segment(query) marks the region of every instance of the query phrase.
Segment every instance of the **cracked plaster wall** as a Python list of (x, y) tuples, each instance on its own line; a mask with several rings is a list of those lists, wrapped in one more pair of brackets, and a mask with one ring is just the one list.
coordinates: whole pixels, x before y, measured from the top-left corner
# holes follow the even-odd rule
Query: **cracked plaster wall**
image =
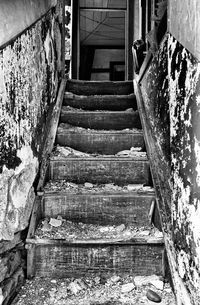
[(27, 227), (34, 199), (34, 192), (32, 186), (37, 174), (44, 141), (46, 125), (49, 119), (49, 115), (55, 101), (61, 74), (62, 67), (61, 52), (61, 34), (62, 12), (61, 4), (60, 2), (54, 7), (41, 19), (15, 39), (4, 47), (0, 49), (0, 240), (11, 240), (15, 233)]

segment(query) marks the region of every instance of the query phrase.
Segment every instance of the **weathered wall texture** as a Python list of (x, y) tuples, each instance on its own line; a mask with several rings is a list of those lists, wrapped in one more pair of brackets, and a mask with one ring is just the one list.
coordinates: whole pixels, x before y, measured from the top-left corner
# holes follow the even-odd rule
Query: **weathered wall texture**
[(21, 285), (24, 279), (22, 249), (23, 249), (22, 236), (21, 232), (27, 227), (35, 196), (33, 187), (33, 183), (38, 173), (44, 142), (46, 130), (55, 101), (61, 77), (62, 67), (61, 41), (62, 31), (62, 10), (61, 1), (54, 6), (39, 20), (26, 30), (14, 40), (0, 48), (0, 267), (1, 271), (0, 282), (0, 304), (6, 304), (12, 295)]
[(14, 233), (26, 227), (27, 225), (34, 196), (31, 187), (35, 178), (38, 168), (38, 157), (40, 156), (44, 140), (47, 116), (49, 110), (56, 96), (61, 69), (61, 32), (60, 25), (61, 21), (58, 9), (53, 8), (49, 13), (32, 27), (19, 37), (11, 44), (0, 51), (0, 194), (1, 198), (0, 209), (0, 239), (12, 239)]
[(195, 56), (200, 60), (200, 34), (199, 36), (200, 28), (200, 0), (194, 0), (190, 1), (186, 0), (174, 0), (172, 1), (168, 1), (169, 5), (169, 30), (172, 35), (186, 48)]
[[(160, 183), (166, 196), (165, 207), (160, 204), (160, 210), (162, 218), (166, 244), (168, 252), (169, 262), (172, 269), (172, 277), (174, 282), (178, 305), (193, 305), (200, 304), (200, 190), (200, 64), (189, 51), (184, 48), (171, 34), (167, 34), (161, 44), (159, 49), (155, 55), (141, 83), (141, 88), (146, 110), (148, 114), (147, 121), (154, 135), (154, 144), (157, 149), (158, 155), (150, 158), (160, 157), (156, 171), (160, 178)], [(165, 171), (164, 163), (169, 168)]]
[(200, 285), (200, 63), (196, 61), (192, 55), (173, 37), (169, 35), (169, 93), (170, 97), (169, 101), (170, 105), (170, 139), (171, 147), (172, 191), (172, 234), (176, 256), (176, 262), (179, 274), (191, 296), (192, 304), (200, 304), (200, 293), (199, 289)]

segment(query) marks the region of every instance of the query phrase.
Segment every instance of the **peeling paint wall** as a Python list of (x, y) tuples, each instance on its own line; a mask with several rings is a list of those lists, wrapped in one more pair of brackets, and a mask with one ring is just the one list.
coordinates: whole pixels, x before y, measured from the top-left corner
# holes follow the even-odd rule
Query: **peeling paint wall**
[(172, 233), (176, 256), (176, 263), (179, 274), (191, 296), (192, 304), (200, 304), (200, 203), (200, 64), (171, 34), (168, 41), (169, 49), (169, 78), (170, 98), (169, 102), (170, 106), (170, 142), (171, 146), (172, 190), (172, 219), (173, 229)]
[[(0, 194), (1, 198), (0, 215), (0, 239), (12, 239), (14, 233), (26, 227), (28, 222), (29, 216), (27, 209), (31, 210), (31, 206), (26, 206), (27, 202), (32, 202), (34, 196), (30, 193), (32, 185), (38, 170), (38, 162), (43, 146), (46, 125), (49, 111), (52, 107), (56, 97), (61, 70), (61, 30), (60, 25), (62, 21), (59, 8), (52, 8), (52, 10), (32, 27), (25, 32), (13, 42), (6, 47), (0, 50)], [(28, 190), (27, 193), (20, 194), (24, 189)], [(24, 213), (28, 213), (25, 218)]]
[[(62, 63), (62, 25), (63, 21), (62, 12), (62, 1), (50, 1), (58, 4), (49, 9), (44, 16), (21, 34), (15, 39), (0, 48), (0, 244), (1, 248), (0, 255), (0, 266), (5, 272), (1, 273), (0, 284), (0, 304), (7, 304), (10, 297), (17, 287), (22, 284), (24, 278), (22, 262), (19, 252), (11, 273), (6, 271), (10, 266), (10, 261), (4, 258), (10, 256), (13, 250), (15, 252), (18, 246), (22, 242), (21, 233), (27, 228), (35, 196), (33, 184), (38, 174), (47, 127), (56, 98), (58, 89), (61, 79), (61, 75), (63, 70)], [(4, 9), (5, 3), (12, 4), (4, 1)], [(44, 3), (50, 3), (49, 0)]]
[[(165, 206), (160, 205), (160, 213), (162, 218), (169, 261), (173, 274), (172, 273), (178, 305), (195, 305), (200, 304), (200, 193), (200, 64), (189, 51), (184, 48), (171, 34), (167, 34), (160, 45), (159, 49), (155, 55), (140, 84), (146, 110), (148, 114), (147, 123), (154, 135), (154, 144), (157, 148), (160, 166), (156, 169), (161, 183), (164, 187), (165, 194), (168, 194), (165, 199)], [(162, 165), (167, 163), (168, 171)]]

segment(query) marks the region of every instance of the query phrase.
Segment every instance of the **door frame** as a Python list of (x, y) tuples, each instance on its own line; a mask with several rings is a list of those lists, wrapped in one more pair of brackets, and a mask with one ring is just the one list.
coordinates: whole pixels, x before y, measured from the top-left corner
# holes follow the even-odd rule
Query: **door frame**
[[(75, 79), (79, 79), (80, 54), (80, 11), (79, 0), (72, 0), (72, 64), (72, 78)], [(116, 12), (123, 11), (125, 15), (125, 80), (131, 79), (130, 78), (130, 66), (129, 66), (132, 60), (132, 54), (130, 53), (130, 49), (132, 45), (131, 37), (130, 32), (134, 31), (130, 29), (129, 25), (131, 20), (132, 14), (131, 15), (129, 11), (130, 3), (135, 0), (126, 0), (127, 2), (127, 8), (125, 9), (93, 8), (81, 8), (81, 10), (103, 11)], [(130, 47), (130, 43), (131, 41), (131, 45)]]

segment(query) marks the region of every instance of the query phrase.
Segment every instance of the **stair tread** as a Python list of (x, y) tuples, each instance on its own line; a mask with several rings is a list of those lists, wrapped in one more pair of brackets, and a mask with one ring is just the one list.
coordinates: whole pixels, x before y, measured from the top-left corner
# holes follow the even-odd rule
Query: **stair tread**
[(44, 196), (47, 196), (53, 193), (64, 193), (82, 195), (102, 195), (114, 195), (116, 196), (120, 194), (125, 196), (129, 196), (134, 194), (149, 195), (151, 196), (156, 194), (155, 193), (154, 188), (153, 188), (149, 186), (145, 186), (142, 184), (133, 184), (122, 186), (124, 187), (113, 184), (109, 183), (110, 184), (100, 184), (102, 185), (88, 183), (84, 184), (77, 184), (69, 182), (65, 180), (59, 180), (57, 181), (50, 181), (45, 185), (44, 190)]
[(111, 130), (106, 130), (100, 129), (102, 130), (95, 129), (85, 128), (77, 126), (74, 126), (67, 123), (60, 123), (57, 130), (57, 133), (66, 132), (88, 133), (95, 134), (109, 134), (107, 135), (116, 134), (139, 134), (143, 135), (143, 131), (141, 129), (135, 128), (128, 128), (120, 130), (115, 130), (109, 129)]
[(98, 110), (92, 111), (79, 109), (66, 106), (63, 106), (61, 110), (60, 122), (65, 122), (72, 125), (86, 128), (97, 129), (104, 129), (108, 130), (113, 129), (117, 129), (117, 130), (129, 128), (141, 128), (141, 124), (138, 110), (129, 109), (126, 111), (118, 111)]
[(58, 145), (57, 146), (50, 156), (50, 160), (55, 160), (74, 159), (81, 159), (104, 160), (106, 161), (110, 160), (121, 161), (129, 160), (130, 161), (134, 160), (134, 161), (138, 160), (139, 161), (148, 162), (148, 160), (146, 152), (144, 152), (132, 149), (128, 150), (121, 151), (114, 155), (109, 155), (91, 154), (82, 152), (75, 150), (70, 147), (62, 147)]
[(100, 100), (104, 99), (108, 99), (109, 100), (113, 98), (122, 100), (123, 99), (127, 99), (127, 98), (132, 100), (135, 96), (135, 94), (133, 93), (121, 95), (114, 94), (112, 95), (103, 94), (105, 95), (89, 95), (91, 96), (85, 95), (79, 95), (75, 94), (72, 92), (65, 91), (64, 97), (67, 98), (72, 99), (76, 98), (80, 100), (85, 99), (85, 98), (89, 100), (95, 98)]
[(134, 108), (129, 108), (125, 110), (115, 110), (117, 111), (109, 110), (88, 110), (77, 108), (76, 108), (69, 106), (62, 106), (61, 110), (61, 114), (66, 112), (69, 113), (81, 113), (81, 115), (86, 115), (84, 116), (91, 114), (96, 114), (94, 115), (100, 114), (98, 115), (107, 114), (111, 114), (116, 116), (118, 115), (125, 114), (123, 115), (134, 113), (139, 111), (137, 110), (132, 109)]
[[(149, 225), (142, 227), (131, 225), (124, 226), (124, 224), (118, 225), (104, 225), (83, 223), (81, 222), (78, 223), (63, 219), (60, 220), (61, 216), (58, 220), (54, 218), (46, 219), (41, 220), (36, 230), (35, 235), (36, 241), (40, 242), (40, 240), (51, 240), (58, 241), (62, 240), (68, 243), (73, 244), (79, 243), (85, 244), (90, 243), (94, 244), (125, 243), (132, 243), (130, 244), (141, 243), (157, 243), (155, 244), (163, 243), (163, 234), (155, 228)], [(55, 227), (54, 224), (59, 225), (58, 227)]]
[(64, 106), (67, 105), (71, 106), (75, 108), (78, 108), (90, 110), (102, 109), (107, 110), (124, 110), (128, 108), (132, 108), (137, 109), (137, 105), (136, 98), (134, 93), (126, 95), (93, 95), (89, 96), (85, 95), (78, 95), (74, 94), (71, 92), (65, 92), (63, 103)]
[(79, 80), (71, 79), (67, 81), (66, 87), (66, 91), (69, 91), (79, 95), (106, 95), (104, 94), (112, 95), (114, 94), (121, 95), (133, 93), (133, 81), (119, 81), (115, 82), (111, 81), (91, 81)]

